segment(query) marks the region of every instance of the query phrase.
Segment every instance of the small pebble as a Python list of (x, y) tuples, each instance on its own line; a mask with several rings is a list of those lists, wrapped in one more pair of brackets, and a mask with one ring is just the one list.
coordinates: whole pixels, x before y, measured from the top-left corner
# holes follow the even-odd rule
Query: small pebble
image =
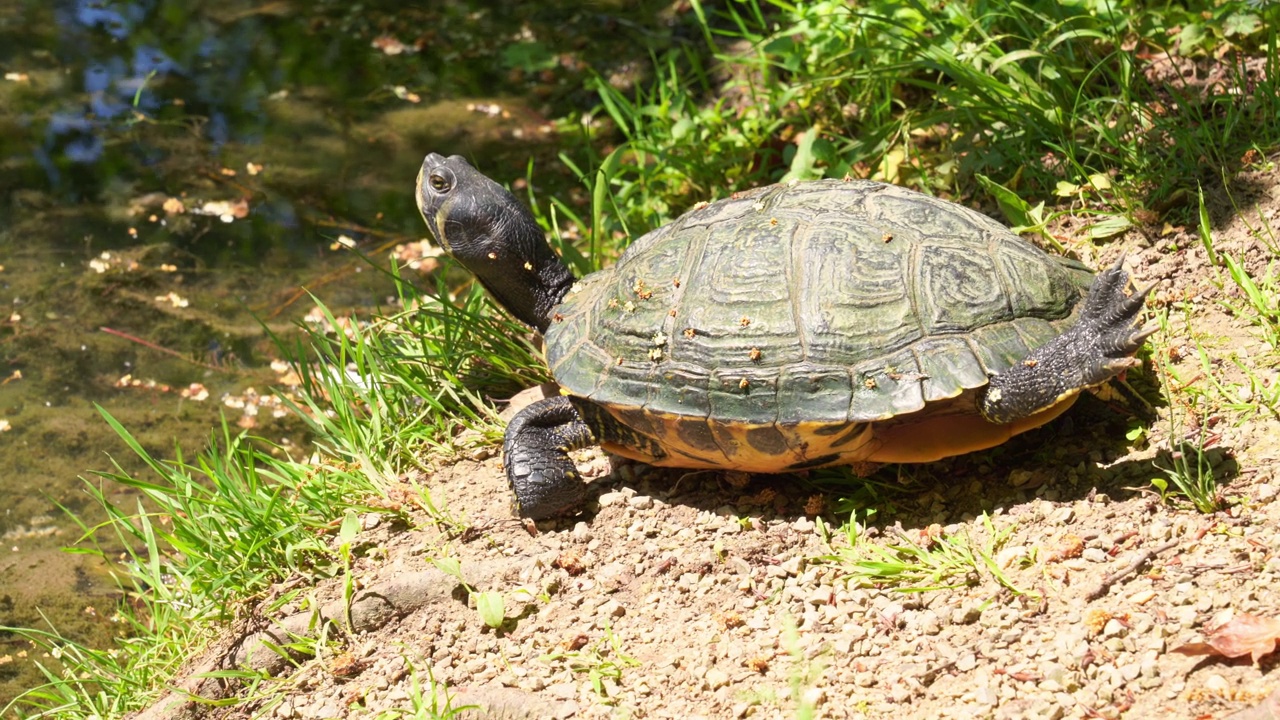
[(635, 495), (628, 499), (627, 501), (630, 506), (636, 509), (649, 509), (653, 507), (654, 501), (651, 496), (643, 495)]
[(724, 671), (714, 667), (707, 670), (704, 679), (710, 688), (714, 690), (727, 685), (729, 681), (729, 675)]
[(1084, 559), (1090, 562), (1100, 563), (1108, 561), (1109, 557), (1106, 552), (1098, 548), (1085, 548), (1081, 555)]
[(1221, 694), (1227, 692), (1230, 688), (1230, 684), (1225, 677), (1219, 674), (1211, 674), (1204, 680), (1204, 688), (1209, 691)]
[(598, 501), (601, 507), (609, 507), (615, 505), (621, 504), (626, 501), (627, 498), (625, 494), (621, 492), (608, 492), (600, 495)]

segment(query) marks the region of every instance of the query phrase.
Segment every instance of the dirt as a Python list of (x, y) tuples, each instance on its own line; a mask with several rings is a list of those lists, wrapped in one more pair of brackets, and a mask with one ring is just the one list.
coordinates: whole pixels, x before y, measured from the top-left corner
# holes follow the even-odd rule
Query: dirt
[[(435, 558), (457, 558), (471, 591), (441, 572), (436, 598), (372, 630), (344, 638), (296, 671), (284, 702), (208, 713), (285, 718), (371, 717), (385, 710), (408, 710), (428, 675), (447, 685), (456, 705), (475, 703), (488, 709), (476, 717), (533, 718), (1224, 718), (1254, 708), (1256, 718), (1274, 717), (1258, 705), (1280, 687), (1276, 653), (1232, 660), (1175, 653), (1236, 616), (1275, 616), (1280, 608), (1279, 426), (1269, 411), (1208, 413), (1197, 396), (1213, 397), (1213, 381), (1240, 396), (1248, 368), (1266, 389), (1276, 382), (1274, 356), (1251, 325), (1228, 310), (1240, 293), (1209, 264), (1193, 228), (1153, 228), (1108, 245), (1096, 258), (1085, 244), (1076, 248), (1095, 267), (1124, 253), (1139, 285), (1160, 282), (1149, 307), (1171, 317), (1134, 385), (1163, 379), (1176, 401), (1127, 441), (1125, 419), (1097, 400), (1084, 401), (1059, 421), (992, 451), (930, 465), (881, 469), (862, 543), (944, 547), (949, 539), (991, 549), (991, 562), (949, 579), (956, 587), (913, 592), (851, 574), (840, 503), (858, 487), (821, 488), (810, 479), (659, 470), (587, 452), (577, 458), (597, 497), (579, 517), (531, 524), (514, 520), (497, 456), (448, 463), (404, 486), (421, 483), (459, 525), (442, 524), (416, 509), (410, 529), (370, 516), (353, 576), (369, 596), (399, 577), (432, 570)], [(1231, 196), (1211, 197), (1216, 251), (1239, 257), (1259, 278), (1267, 272), (1264, 226), (1280, 211), (1280, 186), (1274, 173), (1244, 174)], [(1181, 437), (1204, 437), (1228, 507), (1211, 515), (1160, 497), (1150, 479), (1162, 477), (1172, 428)], [(485, 590), (503, 595), (506, 620), (498, 630), (485, 625), (475, 603)], [(343, 581), (335, 578), (315, 590), (319, 604), (342, 599)]]

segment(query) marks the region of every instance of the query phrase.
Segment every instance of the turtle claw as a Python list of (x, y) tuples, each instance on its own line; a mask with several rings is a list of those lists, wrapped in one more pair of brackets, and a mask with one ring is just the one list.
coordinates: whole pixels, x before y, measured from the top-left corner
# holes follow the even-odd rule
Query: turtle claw
[(980, 402), (980, 412), (992, 423), (1006, 423), (1046, 410), (1088, 388), (1102, 384), (1126, 370), (1140, 365), (1141, 361), (1133, 356), (1157, 327), (1150, 325), (1134, 329), (1147, 297), (1155, 285), (1131, 293), (1130, 275), (1123, 269), (1123, 256), (1117, 263), (1097, 275), (1085, 299), (1076, 322), (1062, 334), (1034, 351), (1021, 363), (1016, 364), (991, 380), (987, 392)]
[(1127, 292), (1132, 286), (1129, 273), (1123, 269), (1123, 255), (1115, 264), (1097, 276), (1084, 302), (1080, 320), (1069, 332), (1093, 333), (1097, 348), (1101, 353), (1101, 363), (1095, 361), (1094, 376), (1088, 384), (1095, 385), (1108, 379), (1113, 375), (1108, 368), (1108, 360), (1126, 358), (1134, 354), (1157, 328), (1149, 325), (1135, 331), (1134, 326), (1149, 294), (1158, 285), (1154, 283), (1139, 291)]

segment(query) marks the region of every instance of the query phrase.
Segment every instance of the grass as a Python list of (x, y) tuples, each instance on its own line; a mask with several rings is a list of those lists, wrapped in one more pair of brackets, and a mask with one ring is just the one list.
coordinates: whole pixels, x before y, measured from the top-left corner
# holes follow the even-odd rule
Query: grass
[(429, 670), (424, 674), (416, 670), (413, 663), (406, 660), (410, 679), (410, 686), (408, 692), (409, 707), (401, 709), (393, 709), (382, 711), (376, 716), (376, 720), (450, 720), (470, 710), (475, 710), (478, 706), (470, 705), (453, 706), (453, 697), (446, 686), (437, 682)]
[[(1280, 7), (1239, 2), (1182, 9), (1131, 2), (864, 3), (855, 9), (834, 0), (797, 3), (747, 0), (712, 16), (700, 2), (692, 3), (717, 64), (712, 67), (685, 46), (656, 58), (653, 83), (627, 94), (601, 79), (596, 85), (608, 131), (622, 135), (625, 161), (598, 162), (579, 175), (591, 186), (594, 167), (608, 167), (616, 218), (605, 218), (606, 238), (622, 228), (649, 228), (693, 204), (764, 182), (795, 178), (865, 176), (936, 192), (963, 194), (978, 173), (1033, 197), (1050, 198), (1074, 188), (1091, 188), (1080, 206), (1131, 222), (1154, 207), (1185, 206), (1196, 185), (1234, 173), (1247, 153), (1280, 145), (1280, 130), (1263, 121), (1280, 111), (1275, 30)], [(1178, 82), (1145, 77), (1130, 48), (1136, 46), (1149, 61), (1192, 62), (1212, 52), (1238, 58), (1225, 85), (1200, 94)], [(1247, 54), (1268, 58), (1265, 81), (1243, 64)]]
[(847, 581), (853, 585), (889, 588), (903, 592), (921, 592), (972, 586), (988, 578), (1016, 594), (1024, 594), (995, 559), (1014, 530), (1014, 525), (997, 530), (989, 517), (985, 513), (982, 517), (982, 539), (976, 539), (971, 533), (949, 534), (940, 530), (936, 533), (923, 531), (915, 539), (900, 529), (893, 529), (896, 541), (878, 543), (869, 539), (865, 524), (860, 524), (854, 516), (833, 534), (824, 522), (818, 529), (831, 552), (823, 560), (835, 563), (846, 573)]
[(639, 666), (640, 662), (623, 651), (620, 640), (610, 627), (606, 626), (602, 637), (578, 650), (555, 650), (540, 657), (542, 661), (566, 666), (574, 673), (586, 675), (596, 695), (604, 705), (614, 702), (611, 689), (621, 682), (624, 669)]
[[(104, 410), (103, 418), (151, 471), (150, 477), (137, 477), (118, 467), (85, 487), (109, 519), (92, 527), (82, 525), (83, 537), (74, 551), (94, 555), (116, 568), (124, 597), (115, 619), (125, 631), (117, 647), (106, 651), (83, 647), (50, 630), (7, 628), (45, 651), (49, 661), (41, 666), (48, 683), (23, 694), (3, 710), (66, 718), (118, 717), (154, 702), (182, 663), (193, 655), (221, 624), (241, 613), (241, 604), (283, 580), (301, 575), (310, 582), (341, 575), (350, 596), (352, 553), (358, 552), (359, 514), (376, 513), (408, 518), (390, 492), (403, 487), (405, 473), (420, 466), (423, 453), (447, 451), (466, 428), (482, 441), (499, 433), (484, 395), (540, 379), (529, 347), (508, 321), (484, 309), (486, 301), (475, 290), (464, 288), (460, 306), (425, 298), (401, 282), (401, 298), (407, 310), (365, 323), (323, 311), (324, 323), (307, 329), (294, 349), (301, 385), (292, 405), (311, 427), (314, 449), (295, 459), (285, 448), (224, 425), (196, 459), (159, 460)], [(433, 501), (428, 488), (416, 485), (409, 491), (431, 520), (447, 532), (460, 533), (467, 525)], [(120, 488), (133, 489), (142, 500), (124, 507), (110, 500)], [(317, 641), (300, 637), (294, 649), (315, 652)], [(286, 605), (300, 590), (275, 599), (266, 611)], [(251, 684), (260, 679), (250, 674), (238, 678)]]
[[(1198, 219), (1201, 246), (1218, 273), (1228, 311), (1251, 325), (1274, 353), (1280, 343), (1276, 241), (1266, 217), (1256, 223), (1270, 257), (1262, 264), (1216, 246), (1198, 188), (1216, 185), (1280, 147), (1280, 69), (1280, 3), (1198, 2), (1182, 7), (1123, 1), (932, 3), (754, 0), (725, 4), (720, 12), (692, 0), (695, 42), (655, 51), (649, 80), (622, 90), (602, 77), (592, 86), (600, 102), (585, 120), (562, 118), (563, 159), (585, 184), (590, 207), (553, 199), (538, 217), (578, 273), (602, 267), (637, 235), (700, 202), (766, 182), (823, 177), (871, 177), (949, 196), (991, 198), (1016, 224), (1059, 252), (1077, 250), (1158, 219)], [(315, 438), (304, 456), (224, 426), (193, 461), (155, 459), (114, 419), (105, 418), (152, 471), (143, 479), (117, 469), (86, 485), (110, 519), (85, 531), (80, 550), (116, 563), (123, 595), (116, 619), (126, 632), (112, 650), (87, 649), (50, 630), (15, 630), (47, 653), (45, 683), (0, 711), (47, 717), (108, 718), (146, 707), (179, 668), (241, 604), (286, 577), (350, 577), (359, 514), (398, 512), (386, 496), (422, 469), (426, 454), (447, 456), (473, 444), (493, 445), (502, 434), (491, 399), (547, 378), (524, 328), (496, 311), (478, 286), (445, 269), (427, 295), (392, 275), (400, 309), (360, 319), (331, 314), (296, 340), (286, 338), (302, 383), (293, 404)], [(982, 531), (873, 542), (854, 519), (831, 535), (831, 556), (855, 582), (912, 591), (956, 587), (984, 579), (1022, 593), (994, 559), (1011, 531), (984, 518)], [(1234, 413), (1277, 411), (1277, 383), (1259, 374), (1257, 359), (1233, 359), (1245, 380), (1233, 387), (1205, 357), (1208, 390), (1169, 374), (1164, 383)], [(1204, 513), (1218, 501), (1203, 434), (1174, 454), (1163, 491), (1180, 493)], [(588, 648), (547, 657), (587, 675), (599, 694), (633, 662), (609, 635)], [(415, 674), (410, 706), (382, 717), (449, 717), (456, 712), (428, 674), (425, 683)], [(1224, 84), (1198, 87), (1143, 71), (1154, 65), (1215, 64)], [(445, 532), (463, 532), (467, 522), (416, 485), (410, 495)], [(1052, 234), (1056, 219), (1082, 217), (1090, 229), (1071, 243)], [(124, 508), (109, 501), (118, 486), (136, 490), (146, 501)], [(502, 624), (505, 609), (486, 597), (485, 623)]]

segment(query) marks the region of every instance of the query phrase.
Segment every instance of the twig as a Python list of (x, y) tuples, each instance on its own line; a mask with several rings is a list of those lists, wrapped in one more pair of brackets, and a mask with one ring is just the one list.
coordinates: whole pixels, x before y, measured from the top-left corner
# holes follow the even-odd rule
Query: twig
[(201, 367), (221, 372), (233, 372), (230, 368), (204, 363), (193, 359), (183, 354), (129, 334), (104, 326), (99, 326), (101, 331), (130, 341)]
[(1107, 593), (1111, 586), (1120, 580), (1137, 571), (1137, 569), (1157, 555), (1178, 545), (1178, 540), (1171, 540), (1155, 548), (1141, 552), (1138, 556), (1119, 570), (1107, 576), (1092, 590), (1084, 595), (1086, 601), (1094, 600)]

